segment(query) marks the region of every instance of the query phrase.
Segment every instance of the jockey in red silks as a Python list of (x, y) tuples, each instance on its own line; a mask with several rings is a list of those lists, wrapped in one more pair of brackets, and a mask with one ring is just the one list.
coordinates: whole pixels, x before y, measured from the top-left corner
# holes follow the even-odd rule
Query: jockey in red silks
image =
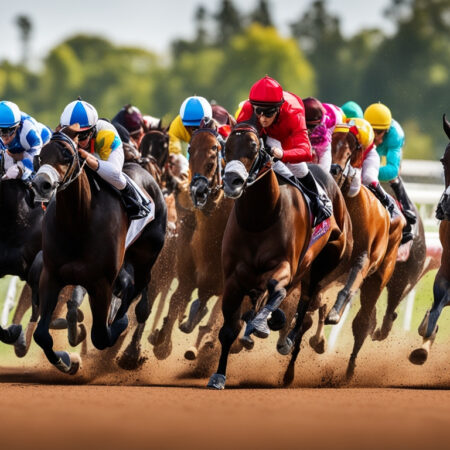
[(305, 120), (304, 106), (301, 98), (289, 92), (284, 91), (278, 82), (270, 77), (266, 76), (254, 84), (250, 91), (249, 100), (245, 102), (237, 119), (237, 123), (252, 121), (258, 123), (262, 129), (260, 134), (266, 137), (266, 144), (270, 149), (270, 153), (278, 160), (273, 167), (275, 171), (288, 178), (294, 177), (294, 183), (300, 182), (304, 192), (309, 198), (311, 202), (311, 210), (315, 218), (313, 226), (317, 225), (332, 215), (332, 204), (324, 191), (320, 191), (316, 182), (306, 163), (311, 161), (312, 155)]

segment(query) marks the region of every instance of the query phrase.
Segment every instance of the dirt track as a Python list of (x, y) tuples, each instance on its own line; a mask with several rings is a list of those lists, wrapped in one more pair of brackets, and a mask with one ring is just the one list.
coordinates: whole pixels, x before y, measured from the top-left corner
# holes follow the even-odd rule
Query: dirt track
[(315, 355), (306, 344), (301, 353), (292, 389), (278, 387), (288, 360), (275, 352), (275, 337), (257, 342), (254, 351), (231, 356), (226, 391), (217, 392), (204, 389), (208, 378), (193, 378), (193, 364), (184, 360), (182, 354), (192, 337), (176, 332), (174, 352), (166, 361), (157, 361), (147, 345), (145, 353), (148, 359), (140, 371), (130, 372), (118, 368), (111, 354), (92, 351), (83, 360), (83, 369), (74, 377), (67, 377), (50, 367), (35, 348), (29, 358), (22, 361), (9, 358), (12, 367), (0, 369), (1, 413), (0, 430), (3, 448), (90, 448), (94, 445), (109, 449), (121, 448), (246, 449), (285, 448), (399, 449), (449, 448), (447, 442), (450, 425), (450, 377), (448, 370), (447, 342), (436, 342), (429, 361), (422, 368), (411, 365), (405, 357), (419, 340), (415, 334), (410, 334), (406, 343), (404, 333), (396, 333), (384, 343), (367, 342), (360, 356), (354, 381), (348, 387), (342, 383), (351, 343), (349, 339), (341, 339), (339, 349), (331, 354)]

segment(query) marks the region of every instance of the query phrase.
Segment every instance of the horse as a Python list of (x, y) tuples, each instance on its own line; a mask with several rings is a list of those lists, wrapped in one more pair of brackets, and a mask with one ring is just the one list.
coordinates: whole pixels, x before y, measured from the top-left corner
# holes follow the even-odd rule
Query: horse
[(353, 248), (351, 269), (346, 283), (343, 289), (338, 293), (337, 300), (325, 319), (326, 324), (337, 324), (345, 307), (354, 295), (360, 289), (361, 306), (353, 322), (352, 327), (354, 338), (354, 345), (347, 368), (346, 375), (348, 380), (352, 378), (355, 370), (357, 356), (367, 336), (373, 333), (376, 325), (376, 312), (375, 305), (382, 291), (389, 281), (394, 271), (403, 228), (406, 222), (401, 214), (391, 220), (388, 212), (378, 199), (363, 185), (356, 196), (350, 197), (348, 193), (352, 177), (349, 166), (358, 167), (362, 164), (363, 149), (358, 145), (356, 137), (352, 132), (333, 132), (332, 141), (332, 163), (331, 172), (343, 192), (349, 213), (352, 220), (354, 244)]
[[(140, 294), (141, 298), (136, 308), (137, 317), (142, 333), (149, 311), (146, 290), (151, 277), (151, 270), (164, 243), (166, 227), (166, 208), (161, 190), (149, 173), (136, 164), (130, 164), (126, 169), (127, 173), (154, 201), (155, 215), (154, 220), (147, 224), (136, 240), (125, 250), (126, 235), (130, 223), (118, 193), (107, 183), (84, 166), (77, 150), (77, 127), (66, 127), (59, 133), (55, 133), (50, 142), (43, 147), (40, 154), (40, 167), (33, 181), (33, 188), (39, 200), (50, 200), (42, 225), (43, 266), (39, 283), (40, 320), (34, 333), (35, 342), (43, 349), (48, 361), (63, 373), (73, 375), (80, 369), (79, 355), (53, 350), (53, 341), (49, 331), (51, 316), (56, 304), (58, 293), (65, 285), (81, 285), (88, 291), (92, 316), (91, 340), (94, 346), (101, 350), (113, 346), (128, 324), (127, 311), (132, 301)], [(113, 294), (122, 300), (116, 313), (108, 315)]]
[[(341, 247), (345, 247), (346, 239), (333, 216), (324, 223), (315, 241), (311, 243), (312, 229), (308, 203), (298, 188), (285, 180), (279, 182), (271, 165), (271, 158), (265, 150), (257, 129), (251, 123), (241, 123), (234, 127), (227, 141), (225, 152), (226, 166), (223, 180), (225, 195), (236, 200), (229, 217), (222, 242), (222, 260), (224, 279), (222, 310), (224, 321), (219, 333), (221, 352), (217, 372), (210, 377), (208, 388), (224, 389), (228, 357), (231, 347), (241, 330), (241, 311), (244, 297), (249, 296), (257, 313), (247, 324), (245, 335), (248, 339), (251, 333), (259, 337), (267, 337), (270, 331), (268, 327), (280, 330), (283, 320), (277, 320), (276, 327), (271, 321), (271, 313), (283, 316), (278, 311), (282, 302), (301, 281), (315, 259), (330, 240), (339, 241)], [(309, 291), (313, 292), (318, 282), (332, 270), (327, 263), (311, 272)], [(299, 302), (297, 322), (302, 323), (309, 302)], [(332, 179), (318, 167), (316, 173), (322, 179)], [(293, 315), (284, 322), (290, 325)], [(341, 255), (343, 248), (334, 253)]]
[[(427, 359), (438, 330), (437, 322), (444, 307), (450, 304), (450, 187), (450, 143), (448, 143), (441, 161), (444, 169), (445, 183), (445, 189), (438, 206), (442, 215), (438, 216), (442, 219), (439, 228), (439, 236), (442, 247), (441, 265), (437, 272), (434, 282), (433, 289), (433, 295), (434, 299), (432, 307), (426, 313), (418, 329), (419, 334), (423, 339), (422, 346), (411, 352), (409, 359), (413, 364), (420, 365), (424, 364)], [(444, 114), (443, 119), (443, 129), (450, 140), (450, 124)]]

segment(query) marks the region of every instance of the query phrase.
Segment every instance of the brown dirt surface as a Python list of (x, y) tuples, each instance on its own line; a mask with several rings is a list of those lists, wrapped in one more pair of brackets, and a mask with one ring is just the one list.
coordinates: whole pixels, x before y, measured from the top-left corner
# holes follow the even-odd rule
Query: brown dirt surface
[[(146, 339), (149, 329), (144, 334), (144, 355), (147, 359), (139, 371), (127, 371), (117, 367), (115, 350), (100, 352), (93, 350), (90, 341), (88, 354), (84, 356), (80, 372), (74, 376), (65, 376), (49, 365), (35, 344), (25, 360), (17, 360), (9, 348), (0, 369), (0, 431), (2, 447), (9, 450), (18, 448), (49, 449), (55, 448), (76, 449), (84, 448), (129, 449), (153, 448), (158, 449), (292, 449), (400, 449), (449, 448), (450, 410), (449, 338), (438, 335), (429, 359), (424, 366), (414, 366), (407, 359), (409, 352), (421, 343), (416, 331), (404, 332), (398, 324), (385, 342), (367, 340), (359, 356), (354, 380), (347, 385), (343, 380), (352, 342), (349, 323), (335, 350), (321, 355), (315, 354), (307, 344), (311, 333), (306, 334), (296, 367), (296, 376), (290, 389), (281, 387), (281, 380), (289, 359), (278, 354), (275, 348), (277, 332), (265, 340), (256, 340), (255, 349), (230, 356), (226, 390), (218, 392), (205, 389), (208, 377), (215, 370), (216, 362), (199, 378), (195, 363), (183, 359), (184, 350), (195, 341), (195, 334), (185, 335), (175, 330), (173, 354), (164, 361), (157, 361)], [(69, 349), (64, 331), (53, 331), (56, 349)], [(125, 346), (132, 333), (125, 337)]]

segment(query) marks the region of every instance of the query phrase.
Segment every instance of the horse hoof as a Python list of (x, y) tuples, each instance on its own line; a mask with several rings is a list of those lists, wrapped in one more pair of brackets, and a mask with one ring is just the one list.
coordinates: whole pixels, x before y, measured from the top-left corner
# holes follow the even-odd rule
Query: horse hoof
[(159, 345), (154, 346), (153, 348), (153, 352), (155, 356), (158, 360), (163, 360), (167, 359), (170, 355), (172, 351), (172, 344), (170, 341), (167, 343), (163, 343)]
[(293, 381), (295, 372), (295, 369), (293, 364), (289, 364), (289, 365), (283, 378), (283, 386), (286, 387), (291, 385)]
[(192, 347), (187, 350), (186, 351), (184, 355), (185, 359), (190, 360), (194, 360), (197, 358), (198, 352), (197, 348), (193, 347)]
[(55, 352), (55, 353), (60, 359), (54, 364), (57, 369), (66, 374), (71, 375), (75, 375), (81, 367), (81, 359), (79, 355), (75, 353), (68, 353), (63, 351)]
[(410, 362), (416, 365), (423, 365), (426, 361), (428, 357), (428, 352), (427, 350), (422, 348), (415, 349), (417, 350), (412, 351), (409, 357)]
[(226, 376), (224, 375), (215, 373), (211, 376), (207, 385), (208, 389), (222, 390), (225, 388)]
[(325, 339), (321, 338), (320, 341), (316, 336), (312, 336), (309, 341), (310, 345), (315, 351), (315, 352), (319, 354), (323, 354), (324, 353), (326, 348)]
[(248, 350), (252, 350), (254, 346), (254, 342), (252, 338), (249, 336), (248, 336), (245, 335), (240, 338), (239, 339), (239, 340), (243, 346), (245, 348)]
[(117, 363), (119, 367), (125, 370), (137, 370), (141, 368), (148, 358), (140, 356), (140, 348), (131, 347), (131, 343), (130, 346), (125, 350), (120, 358), (118, 358)]
[(179, 325), (179, 330), (186, 334), (189, 334), (193, 331), (193, 327), (188, 323), (190, 322), (184, 322)]
[(287, 337), (284, 343), (282, 344), (277, 343), (277, 350), (281, 355), (285, 356), (289, 355), (292, 349), (293, 343), (291, 339)]
[(57, 318), (51, 322), (49, 327), (50, 329), (59, 330), (63, 330), (68, 328), (68, 323), (66, 319), (64, 318)]
[(346, 380), (347, 382), (351, 381), (354, 375), (356, 364), (351, 362), (348, 365), (346, 372)]
[(20, 358), (24, 357), (27, 353), (28, 349), (25, 337), (25, 333), (22, 330), (18, 338), (14, 344), (14, 349), (16, 356)]
[(22, 332), (22, 327), (20, 324), (16, 325), (17, 324), (11, 324), (5, 331), (2, 341), (6, 344), (14, 344), (19, 338)]
[(284, 313), (281, 309), (277, 308), (274, 312), (272, 312), (268, 318), (267, 322), (269, 327), (271, 331), (278, 331), (285, 327), (286, 321), (286, 317)]
[(327, 325), (335, 325), (339, 323), (341, 317), (338, 313), (333, 307), (328, 314), (326, 318), (325, 323)]
[(385, 338), (382, 337), (381, 329), (376, 329), (372, 335), (372, 340), (375, 341), (381, 341)]
[(75, 353), (71, 353), (70, 355), (71, 365), (70, 369), (68, 373), (70, 375), (75, 375), (81, 367), (81, 357), (77, 354)]
[(70, 345), (74, 347), (78, 346), (81, 343), (86, 339), (87, 335), (86, 326), (85, 328), (84, 324), (79, 324), (78, 327), (79, 328), (78, 333), (76, 338), (72, 343), (70, 339), (69, 340)]
[(84, 314), (82, 310), (78, 308), (77, 311), (77, 322), (83, 322), (84, 320)]
[(148, 341), (151, 345), (155, 346), (160, 344), (161, 342), (161, 333), (159, 329), (155, 329), (148, 337)]
[(232, 354), (236, 354), (241, 352), (243, 348), (243, 344), (240, 339), (236, 339), (238, 340), (235, 340), (230, 349), (230, 353)]

